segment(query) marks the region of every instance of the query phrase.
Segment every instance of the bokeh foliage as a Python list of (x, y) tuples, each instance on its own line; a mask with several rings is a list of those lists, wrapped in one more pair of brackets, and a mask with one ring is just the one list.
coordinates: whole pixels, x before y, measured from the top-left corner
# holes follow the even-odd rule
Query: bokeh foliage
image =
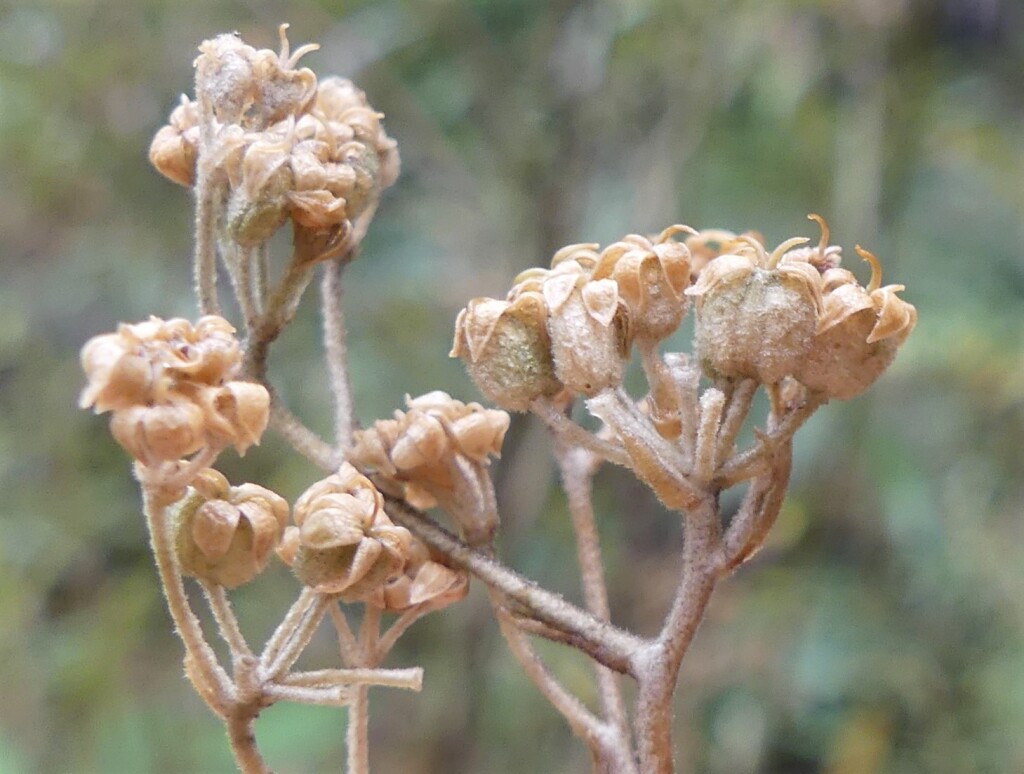
[[(76, 410), (81, 342), (122, 319), (193, 314), (189, 288), (190, 210), (187, 194), (156, 175), (144, 160), (149, 138), (190, 81), (195, 45), (216, 32), (238, 28), (249, 41), (274, 47), (277, 22), (291, 21), (293, 41), (318, 40), (324, 47), (305, 61), (319, 72), (351, 75), (368, 93), (402, 148), (404, 175), (386, 198), (363, 255), (346, 275), (357, 406), (364, 421), (389, 414), (404, 395), (440, 388), (466, 400), (477, 396), (457, 363), (446, 358), (454, 314), (471, 296), (502, 293), (518, 270), (544, 261), (560, 245), (657, 230), (670, 223), (760, 229), (772, 243), (796, 233), (817, 237), (805, 213), (826, 215), (855, 272), (854, 241), (874, 250), (920, 312), (920, 324), (891, 372), (864, 397), (823, 410), (800, 436), (794, 484), (774, 538), (760, 558), (719, 590), (681, 677), (678, 720), (681, 770), (719, 772), (999, 772), (1024, 770), (1024, 281), (1024, 18), (1013, 0), (637, 0), (585, 3), (565, 0), (194, 2), (83, 0), (14, 2), (0, 6), (0, 461), (0, 685), (0, 771), (229, 771), (231, 763), (220, 729), (181, 677), (180, 656), (153, 574), (127, 462), (99, 419)], [(505, 653), (478, 589), (466, 603), (411, 630), (392, 663), (426, 667), (425, 693), (372, 692), (373, 761), (384, 773), (585, 771), (585, 754)], [(626, 473), (608, 470), (597, 485), (615, 614), (645, 632), (661, 617), (678, 569), (678, 526)], [(505, 517), (501, 550), (516, 567), (575, 597), (572, 538), (538, 426), (517, 420), (496, 476)], [(340, 770), (344, 711), (277, 706), (257, 726), (272, 764), (281, 772)], [(296, 410), (319, 428), (329, 425), (316, 320), (308, 307), (274, 352), (271, 364)], [(224, 472), (297, 495), (317, 474), (271, 438), (241, 461), (225, 454)], [(240, 613), (258, 639), (270, 630), (296, 590), (281, 568), (239, 594)], [(566, 681), (586, 683), (583, 660), (550, 650)], [(325, 630), (309, 662), (329, 664), (334, 650)]]

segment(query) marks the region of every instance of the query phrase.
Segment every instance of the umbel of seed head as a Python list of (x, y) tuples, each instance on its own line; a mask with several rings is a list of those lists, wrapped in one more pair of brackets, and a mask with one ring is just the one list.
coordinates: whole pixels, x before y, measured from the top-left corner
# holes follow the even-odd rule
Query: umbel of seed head
[(216, 470), (206, 469), (199, 474), (193, 482), (191, 491), (179, 507), (174, 523), (175, 549), (181, 568), (185, 574), (228, 588), (235, 588), (249, 582), (264, 569), (282, 537), (289, 516), (289, 506), (283, 498), (266, 488), (253, 484), (231, 487), (225, 477)]
[(147, 466), (177, 460), (204, 447), (234, 445), (241, 454), (259, 441), (269, 417), (269, 394), (261, 385), (234, 379), (241, 366), (241, 351), (232, 326), (222, 318), (210, 315), (193, 324), (185, 319), (164, 320), (154, 317), (135, 325), (121, 324), (116, 332), (93, 337), (82, 349), (81, 362), (89, 381), (80, 398), (82, 408), (93, 407), (97, 413), (112, 411), (111, 430), (116, 440), (134, 457)]
[(820, 273), (806, 261), (780, 262), (780, 257), (790, 248), (808, 240), (792, 239), (780, 244), (769, 257), (760, 242), (749, 237), (740, 237), (741, 246), (734, 252), (716, 257), (703, 269), (697, 282), (685, 292), (697, 298), (695, 345), (703, 370), (714, 378), (754, 378), (763, 383), (775, 383), (794, 371), (811, 344), (821, 306)]
[(362, 599), (402, 573), (412, 537), (407, 530), (393, 524), (384, 512), (382, 496), (370, 481), (346, 462), (336, 473), (316, 483), (304, 492), (295, 503), (294, 518), (296, 525), (287, 529), (280, 553), (302, 582), (320, 593), (339, 594), (350, 600)]
[(839, 268), (828, 269), (822, 277), (824, 286), (823, 309), (811, 347), (794, 373), (795, 377), (808, 388), (826, 393), (831, 397), (844, 400), (854, 397), (868, 388), (888, 367), (916, 324), (917, 314), (915, 307), (897, 297), (896, 293), (904, 289), (903, 285), (881, 286), (882, 270), (878, 258), (858, 245), (857, 252), (872, 266), (872, 275), (868, 287), (862, 287), (850, 272)]

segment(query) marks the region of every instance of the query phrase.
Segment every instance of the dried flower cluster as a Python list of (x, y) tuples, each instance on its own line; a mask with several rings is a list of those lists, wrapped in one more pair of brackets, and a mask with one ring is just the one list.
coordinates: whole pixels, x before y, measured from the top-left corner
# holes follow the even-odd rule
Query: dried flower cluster
[[(823, 218), (812, 214), (823, 232), (816, 248), (795, 237), (769, 251), (762, 235), (673, 225), (651, 239), (633, 233), (605, 247), (575, 243), (556, 252), (548, 267), (523, 271), (504, 298), (473, 298), (457, 317), (451, 355), (461, 357), (482, 393), (503, 409), (535, 412), (549, 426), (575, 535), (585, 609), (523, 577), (498, 560), (495, 539), (500, 522), (489, 462), (501, 452), (510, 414), (436, 392), (406, 399), (406, 408), (355, 433), (341, 304), (342, 268), (357, 255), (381, 194), (398, 177), (398, 152), (363, 93), (343, 78), (318, 78), (296, 64), (312, 44), (291, 53), (282, 24), (280, 53), (255, 49), (231, 34), (205, 41), (196, 60), (196, 101), (184, 97), (149, 149), (153, 165), (174, 182), (196, 189), (195, 279), (202, 318), (196, 323), (154, 318), (90, 340), (81, 354), (88, 381), (80, 404), (111, 413), (113, 435), (135, 458), (157, 567), (185, 653), (186, 674), (212, 710), (224, 719), (239, 768), (257, 774), (269, 772), (256, 747), (252, 721), (276, 700), (348, 707), (348, 771), (368, 772), (367, 686), (420, 688), (422, 670), (381, 670), (387, 652), (416, 619), (465, 597), (471, 572), (484, 582), (501, 632), (526, 672), (590, 748), (596, 771), (672, 772), (672, 699), (680, 665), (717, 582), (751, 558), (763, 543), (785, 500), (796, 430), (826, 401), (859, 395), (886, 370), (916, 324), (917, 310), (897, 296), (903, 285), (882, 286), (878, 258), (857, 246), (872, 272), (865, 287), (844, 267)], [(592, 478), (603, 461), (627, 467), (669, 508), (684, 514), (680, 580), (664, 624), (656, 635), (645, 638), (612, 624), (591, 494)], [(267, 355), (320, 270), (325, 359), (334, 406), (334, 442), (324, 441), (272, 394)], [(235, 486), (209, 465), (230, 444), (242, 452), (259, 440), (271, 415), (287, 442), (326, 473), (293, 503), (254, 483)], [(276, 552), (303, 585), (297, 599), (258, 655), (247, 642), (224, 591), (251, 582)], [(600, 709), (593, 709), (545, 664), (530, 635), (578, 648), (593, 660)], [(346, 669), (291, 671), (321, 622), (331, 618)], [(181, 576), (197, 578), (231, 658), (230, 675), (210, 646)], [(227, 271), (245, 329), (244, 350), (220, 315), (218, 260)], [(270, 236), (290, 221), (294, 253), (279, 279), (271, 283)], [(766, 420), (743, 451), (737, 441), (762, 386), (770, 404)], [(692, 305), (695, 310), (694, 354), (659, 350), (682, 325)], [(638, 353), (649, 391), (638, 401), (622, 386), (632, 352)], [(738, 512), (722, 515), (721, 493), (748, 481)], [(636, 680), (634, 712), (627, 711), (617, 673)], [(579, 402), (603, 425), (594, 433), (572, 419)], [(454, 537), (422, 510), (442, 510), (459, 529)], [(363, 605), (358, 635), (350, 628), (345, 605)], [(397, 614), (382, 633), (384, 613)]]
[[(715, 230), (701, 233), (680, 225), (670, 227), (653, 240), (631, 234), (601, 250), (597, 244), (572, 245), (556, 252), (549, 269), (530, 269), (519, 276), (505, 299), (473, 299), (457, 318), (452, 356), (464, 357), (470, 374), (484, 394), (505, 409), (526, 410), (536, 398), (555, 396), (563, 390), (589, 397), (620, 385), (632, 345), (645, 350), (674, 333), (685, 316), (689, 297), (697, 298), (696, 347), (704, 372), (713, 378), (752, 379), (771, 385), (791, 374), (810, 388), (844, 400), (860, 393), (884, 370), (917, 321), (913, 307), (895, 296), (901, 285), (879, 289), (874, 278), (866, 291), (849, 271), (838, 268), (840, 248), (822, 243), (817, 249), (790, 249), (808, 240), (797, 238), (785, 241), (770, 254), (756, 236)], [(858, 326), (847, 322), (838, 334), (835, 325), (860, 311)], [(695, 261), (689, 245), (700, 252), (701, 261)], [(681, 233), (689, 234), (684, 243), (672, 238)]]
[(427, 548), (402, 527), (393, 524), (383, 509), (383, 497), (370, 480), (346, 462), (338, 472), (316, 483), (304, 492), (295, 503), (294, 515), (296, 526), (288, 527), (279, 553), (301, 581), (320, 593), (339, 594), (345, 601), (362, 601), (384, 610), (399, 611), (429, 602), (442, 606), (461, 599), (468, 589), (468, 576), (432, 559)]
[(350, 458), (354, 465), (376, 472), (382, 482), (394, 486), (404, 499), (419, 508), (429, 508), (440, 504), (459, 524), (472, 543), (489, 542), (497, 526), (496, 509), (488, 505), (494, 500), (486, 470), (490, 456), (498, 456), (510, 421), (507, 412), (485, 408), (477, 403), (464, 404), (439, 390), (414, 398), (406, 398), (408, 411), (396, 411), (393, 419), (376, 421), (371, 428), (356, 433)]
[(135, 325), (121, 324), (116, 332), (95, 337), (82, 350), (82, 364), (89, 381), (79, 400), (82, 408), (93, 407), (97, 413), (112, 411), (111, 430), (118, 442), (139, 461), (148, 466), (180, 459), (205, 447), (235, 446), (240, 453), (259, 441), (268, 421), (269, 396), (264, 386), (234, 379), (241, 365), (241, 352), (232, 327), (224, 318), (207, 315), (194, 324), (179, 318), (165, 321), (155, 317)]
[[(400, 169), (397, 145), (385, 132), (379, 120), (383, 117), (370, 107), (363, 92), (342, 77), (319, 80), (309, 68), (295, 69), (300, 57), (319, 47), (309, 44), (290, 54), (283, 24), (281, 53), (253, 48), (231, 33), (203, 42), (196, 63), (197, 103), (183, 95), (166, 126), (157, 133), (149, 150), (152, 163), (168, 178), (187, 187), (195, 184), (200, 156), (210, 165), (209, 174), (224, 190), (222, 229), (231, 240), (245, 247), (264, 242), (290, 218), (307, 239), (328, 233), (332, 242), (349, 233), (353, 221), (373, 206), (380, 192), (394, 183)], [(213, 107), (208, 126), (204, 127), (201, 103), (206, 101)]]
[(233, 488), (223, 474), (209, 468), (200, 472), (192, 483), (192, 493), (181, 501), (174, 524), (176, 553), (185, 574), (231, 589), (248, 583), (264, 569), (281, 539), (287, 524), (290, 508), (284, 499), (267, 488), (248, 483)]

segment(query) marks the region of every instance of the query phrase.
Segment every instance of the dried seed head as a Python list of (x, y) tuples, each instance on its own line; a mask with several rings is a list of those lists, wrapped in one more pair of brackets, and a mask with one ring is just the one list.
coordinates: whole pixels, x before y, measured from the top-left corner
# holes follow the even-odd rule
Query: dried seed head
[(174, 523), (176, 553), (184, 573), (231, 589), (247, 583), (263, 570), (281, 539), (288, 519), (289, 509), (287, 502), (271, 490), (252, 484), (229, 487), (225, 478), (213, 469), (207, 469), (198, 476), (188, 497), (183, 501)]
[(618, 285), (613, 279), (590, 280), (588, 265), (580, 262), (578, 254), (559, 260), (559, 253), (554, 257), (554, 267), (543, 280), (542, 291), (548, 314), (548, 324), (555, 375), (561, 383), (574, 392), (590, 396), (621, 383), (627, 351), (627, 320), (625, 307), (620, 301)]
[(383, 498), (370, 481), (346, 462), (337, 473), (313, 485), (295, 503), (294, 516), (297, 527), (297, 539), (291, 535), (285, 555), (293, 554), (292, 568), (302, 582), (321, 593), (342, 594), (344, 599), (355, 600), (370, 597), (404, 570), (412, 539), (407, 530), (392, 523), (383, 511)]
[(190, 188), (194, 183), (196, 159), (198, 155), (199, 133), (197, 106), (182, 94), (181, 104), (172, 111), (168, 124), (161, 128), (154, 137), (149, 150), (150, 161), (159, 172), (174, 182)]
[(688, 299), (683, 293), (690, 283), (690, 253), (686, 246), (673, 240), (671, 236), (682, 231), (696, 233), (687, 226), (673, 226), (667, 229), (652, 242), (638, 235), (631, 235), (603, 250), (591, 276), (592, 280), (610, 278), (616, 281), (620, 296), (629, 313), (629, 334), (633, 338), (657, 341), (665, 338), (677, 329), (687, 311)]
[(469, 575), (464, 571), (454, 569), (443, 563), (440, 557), (432, 557), (426, 546), (413, 537), (410, 545), (409, 558), (403, 573), (378, 590), (367, 602), (390, 612), (401, 612), (421, 605), (436, 611), (464, 599), (469, 590)]
[(237, 34), (223, 34), (202, 43), (199, 48), (201, 54), (195, 61), (197, 95), (209, 100), (219, 121), (244, 125), (247, 129), (260, 130), (288, 116), (305, 111), (316, 96), (316, 76), (308, 69), (295, 70), (295, 66), (300, 56), (319, 47), (307, 44), (291, 55), (286, 35), (287, 24), (279, 28), (282, 45), (280, 55), (266, 49), (258, 50), (244, 43)]
[(155, 317), (136, 325), (121, 324), (116, 333), (94, 337), (82, 350), (82, 364), (89, 381), (79, 401), (83, 408), (93, 406), (96, 412), (115, 411), (110, 428), (120, 444), (146, 465), (175, 460), (209, 445), (234, 444), (241, 453), (258, 441), (266, 426), (269, 412), (269, 395), (261, 385), (231, 380), (241, 365), (241, 352), (232, 327), (223, 317), (206, 316), (193, 325), (185, 319), (162, 320)]
[(533, 400), (541, 396), (550, 396), (560, 391), (562, 386), (555, 377), (547, 324), (547, 308), (542, 295), (537, 292), (523, 292), (510, 301), (486, 298), (473, 299), (459, 314), (455, 326), (455, 337), (450, 356), (463, 358), (470, 376), (484, 395), (503, 408), (525, 412)]
[(490, 504), (490, 497), (480, 488), (492, 486), (485, 470), (491, 455), (498, 456), (510, 419), (504, 411), (486, 409), (478, 403), (463, 404), (439, 390), (414, 399), (406, 397), (408, 412), (396, 411), (394, 420), (380, 420), (370, 428), (356, 433), (350, 461), (361, 468), (375, 471), (384, 482), (393, 486), (415, 507), (428, 508), (440, 503), (467, 535), (478, 543), (492, 537), (497, 527), (496, 514)]
[(917, 312), (913, 306), (897, 297), (896, 293), (904, 289), (902, 285), (881, 286), (881, 267), (876, 257), (857, 246), (857, 252), (872, 265), (872, 277), (867, 288), (862, 287), (850, 273), (839, 269), (831, 269), (824, 277), (829, 287), (810, 350), (793, 375), (810, 389), (824, 392), (831, 397), (846, 400), (860, 394), (876, 380), (890, 364), (916, 324)]
[(781, 255), (800, 240), (787, 240), (769, 255), (760, 243), (750, 238), (742, 238), (747, 248), (716, 258), (703, 270), (697, 283), (685, 293), (697, 297), (697, 319), (695, 344), (703, 369), (711, 375), (729, 378), (751, 377), (765, 383), (774, 383), (793, 371), (810, 346), (821, 304), (820, 277), (816, 269), (806, 262), (778, 262)]

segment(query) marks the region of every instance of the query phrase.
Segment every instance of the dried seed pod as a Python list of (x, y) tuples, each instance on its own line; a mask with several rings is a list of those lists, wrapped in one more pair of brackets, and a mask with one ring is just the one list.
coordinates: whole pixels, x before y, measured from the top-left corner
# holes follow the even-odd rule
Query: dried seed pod
[(716, 258), (703, 270), (697, 283), (685, 292), (697, 298), (697, 318), (695, 344), (703, 369), (713, 377), (735, 378), (750, 377), (765, 383), (774, 383), (793, 372), (810, 346), (821, 306), (820, 275), (814, 267), (804, 261), (780, 263), (779, 258), (789, 248), (806, 240), (794, 239), (783, 242), (769, 257), (761, 243), (747, 237), (740, 237), (750, 249)]
[(824, 275), (829, 285), (812, 345), (794, 375), (806, 387), (842, 400), (851, 399), (868, 388), (888, 367), (916, 324), (917, 314), (915, 307), (897, 297), (896, 293), (904, 289), (903, 285), (881, 286), (882, 270), (877, 258), (857, 245), (857, 252), (872, 265), (872, 276), (867, 288), (860, 286), (849, 272), (839, 274), (844, 270), (832, 269)]
[(412, 538), (406, 529), (393, 525), (383, 511), (383, 498), (370, 481), (346, 462), (337, 473), (311, 486), (295, 503), (294, 515), (298, 537), (289, 536), (290, 550), (294, 550), (293, 569), (301, 581), (321, 593), (337, 593), (350, 600), (361, 599), (374, 593), (403, 571)]
[(504, 411), (486, 409), (478, 403), (463, 404), (439, 390), (414, 399), (406, 397), (408, 412), (395, 411), (395, 419), (378, 421), (371, 427), (356, 433), (350, 459), (353, 464), (377, 472), (386, 483), (393, 484), (414, 507), (428, 508), (440, 504), (459, 525), (465, 535), (478, 545), (491, 539), (497, 527), (497, 514), (494, 508), (492, 485), (485, 469), (489, 462), (488, 455), (498, 456), (510, 419)]
[(225, 123), (243, 124), (247, 129), (260, 130), (288, 116), (305, 111), (316, 97), (316, 77), (309, 69), (294, 70), (300, 57), (319, 47), (310, 43), (290, 54), (286, 33), (288, 24), (279, 27), (282, 48), (279, 54), (265, 49), (258, 50), (244, 43), (237, 34), (223, 34), (202, 43), (199, 48), (200, 56), (195, 60), (197, 93), (210, 101), (218, 120)]
[(627, 351), (627, 319), (624, 305), (620, 303), (618, 284), (612, 279), (590, 280), (588, 269), (574, 258), (559, 261), (543, 281), (543, 296), (548, 312), (548, 324), (555, 375), (561, 383), (574, 392), (590, 396), (621, 383)]
[(200, 473), (193, 485), (190, 496), (183, 501), (174, 521), (175, 546), (178, 559), (185, 574), (229, 588), (235, 588), (250, 581), (263, 570), (281, 539), (288, 520), (289, 508), (285, 500), (270, 490), (254, 484), (229, 487), (225, 478), (215, 470), (208, 469)]
[(400, 612), (422, 605), (437, 610), (448, 606), (465, 598), (469, 588), (469, 578), (466, 572), (449, 567), (438, 557), (434, 557), (423, 543), (413, 538), (410, 543), (409, 556), (404, 572), (392, 580), (367, 599), (367, 603), (391, 612)]
[(149, 158), (154, 167), (167, 178), (183, 186), (190, 187), (194, 184), (196, 160), (198, 156), (199, 130), (197, 106), (185, 95), (181, 95), (181, 102), (170, 114), (169, 123), (160, 129), (154, 137), (150, 145)]
[(677, 329), (686, 312), (689, 300), (683, 293), (690, 283), (690, 253), (685, 245), (672, 240), (673, 235), (681, 232), (698, 233), (686, 226), (674, 225), (662, 232), (653, 242), (637, 235), (632, 235), (603, 249), (590, 280), (610, 278), (616, 281), (621, 299), (629, 312), (629, 333), (632, 338), (659, 341), (667, 337)]
[(547, 308), (542, 295), (535, 292), (524, 292), (511, 301), (483, 298), (474, 299), (460, 312), (455, 325), (455, 337), (450, 356), (463, 358), (470, 376), (484, 395), (503, 408), (524, 412), (535, 398), (557, 394), (563, 387), (555, 376), (547, 324)]
[(136, 459), (148, 466), (180, 459), (197, 451), (206, 444), (203, 411), (195, 403), (179, 397), (173, 397), (160, 404), (132, 406), (114, 411), (110, 424), (111, 432), (120, 445)]

